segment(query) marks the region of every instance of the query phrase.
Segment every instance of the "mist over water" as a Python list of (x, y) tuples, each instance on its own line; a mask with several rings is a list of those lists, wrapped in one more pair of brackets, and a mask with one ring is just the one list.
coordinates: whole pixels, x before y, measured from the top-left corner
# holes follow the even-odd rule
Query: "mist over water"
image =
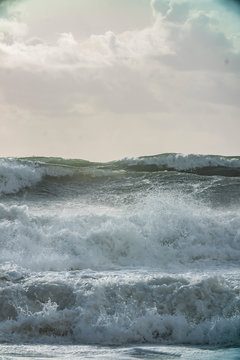
[(240, 256), (240, 214), (239, 210), (240, 188), (240, 161), (238, 157), (205, 156), (172, 154), (163, 154), (158, 156), (127, 159), (109, 163), (92, 163), (80, 160), (66, 160), (54, 158), (0, 159), (0, 241), (1, 247), (0, 288), (0, 342), (17, 343), (126, 345), (130, 344), (192, 345), (239, 346), (240, 316), (239, 260)]

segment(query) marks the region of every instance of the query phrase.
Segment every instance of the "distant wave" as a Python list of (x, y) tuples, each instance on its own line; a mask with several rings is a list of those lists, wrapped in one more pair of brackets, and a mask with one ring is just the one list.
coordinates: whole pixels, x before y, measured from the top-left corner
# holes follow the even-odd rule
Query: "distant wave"
[(135, 158), (126, 158), (117, 162), (117, 163), (132, 169), (139, 170), (151, 171), (162, 170), (171, 170), (189, 172), (206, 175), (240, 176), (240, 157), (231, 157), (212, 155), (202, 155), (192, 154), (186, 155), (182, 154), (170, 153), (168, 154), (163, 154), (152, 156), (139, 157)]
[(27, 187), (33, 187), (47, 177), (53, 177), (57, 178), (77, 176), (88, 176), (93, 177), (110, 176), (119, 171), (132, 172), (176, 171), (181, 172), (185, 172), (211, 176), (215, 175), (228, 176), (240, 176), (240, 157), (230, 157), (211, 155), (196, 155), (192, 154), (188, 155), (178, 154), (170, 153), (172, 154), (164, 154), (134, 158), (125, 158), (121, 160), (104, 163), (91, 162), (80, 159), (70, 159), (39, 157), (24, 158), (20, 159), (14, 158), (0, 158), (0, 194), (13, 194)]

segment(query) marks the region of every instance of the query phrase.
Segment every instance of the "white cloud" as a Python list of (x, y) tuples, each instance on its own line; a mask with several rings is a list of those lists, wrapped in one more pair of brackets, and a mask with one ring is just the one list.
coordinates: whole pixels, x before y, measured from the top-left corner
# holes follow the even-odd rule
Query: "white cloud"
[(154, 15), (157, 16), (158, 16), (160, 13), (162, 17), (168, 16), (167, 15), (171, 10), (171, 5), (170, 0), (151, 0), (151, 5), (153, 12)]
[(6, 42), (10, 43), (14, 41), (15, 40), (20, 40), (25, 37), (28, 31), (28, 27), (26, 23), (19, 22), (16, 20), (11, 20), (3, 18), (0, 18), (0, 41), (2, 42)]
[(56, 71), (64, 68), (71, 69), (83, 67), (99, 67), (112, 65), (116, 63), (124, 63), (138, 59), (142, 62), (142, 58), (155, 56), (160, 54), (163, 55), (172, 53), (171, 47), (168, 43), (168, 29), (162, 25), (158, 20), (152, 27), (137, 31), (125, 32), (117, 35), (110, 31), (102, 35), (93, 35), (87, 40), (83, 42), (77, 42), (71, 33), (62, 33), (56, 43), (51, 43), (33, 40), (26, 37), (22, 40), (16, 39), (12, 43), (1, 42), (0, 47), (1, 55), (0, 66), (10, 68), (14, 68), (18, 67), (29, 71), (40, 70), (45, 70)]
[[(80, 41), (74, 38), (73, 34), (69, 32), (60, 34), (56, 42), (51, 42), (31, 37), (27, 32), (27, 24), (17, 22), (4, 19), (0, 20), (0, 50), (1, 54), (0, 67), (13, 68), (19, 67), (27, 71), (50, 71), (75, 70), (81, 68), (86, 68), (112, 66), (122, 64), (131, 66), (133, 62), (138, 64), (148, 59), (149, 65), (153, 58), (158, 58), (160, 63), (169, 65), (174, 68), (189, 70), (195, 69), (224, 71), (236, 71), (238, 67), (239, 53), (234, 47), (234, 40), (240, 34), (229, 34), (221, 30), (218, 14), (193, 8), (184, 1), (168, 1), (152, 0), (152, 6), (157, 14), (165, 14), (165, 19), (156, 15), (155, 23), (151, 26), (142, 30), (128, 31), (117, 34), (111, 31), (101, 35), (91, 35), (86, 41)], [(11, 41), (5, 41), (7, 37), (11, 37)]]

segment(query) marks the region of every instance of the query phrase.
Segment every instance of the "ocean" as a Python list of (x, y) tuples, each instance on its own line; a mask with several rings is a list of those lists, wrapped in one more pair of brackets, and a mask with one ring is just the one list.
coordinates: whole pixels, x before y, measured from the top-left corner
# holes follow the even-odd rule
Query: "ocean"
[(85, 160), (37, 157), (27, 158), (0, 158), (0, 359), (165, 359), (240, 359), (240, 157), (170, 154), (162, 154), (102, 163), (90, 162)]

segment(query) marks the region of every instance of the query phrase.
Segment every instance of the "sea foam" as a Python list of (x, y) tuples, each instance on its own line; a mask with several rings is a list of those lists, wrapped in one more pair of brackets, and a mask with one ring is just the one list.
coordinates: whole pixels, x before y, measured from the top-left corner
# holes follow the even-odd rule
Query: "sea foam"
[(9, 281), (4, 285), (2, 280), (0, 298), (2, 306), (0, 312), (0, 341), (9, 341), (57, 343), (71, 342), (83, 344), (117, 344), (140, 343), (183, 344), (204, 344), (239, 345), (239, 288), (227, 284), (225, 280), (216, 276), (204, 277), (195, 279), (190, 276), (181, 276), (132, 273), (108, 272), (107, 276), (103, 273), (80, 272), (76, 272), (54, 274), (48, 273), (40, 277), (28, 275), (11, 283)]
[(89, 207), (72, 209), (71, 205), (58, 206), (55, 210), (51, 208), (43, 212), (30, 209), (26, 206), (12, 206), (0, 205), (1, 252), (0, 257), (1, 262), (11, 261), (21, 266), (33, 269), (46, 270), (53, 269), (57, 270), (73, 268), (107, 268), (111, 266), (141, 266), (165, 268), (200, 266), (215, 264), (234, 263), (238, 262), (240, 254), (240, 217), (238, 211), (224, 211), (220, 209), (213, 209), (194, 200), (189, 196), (179, 198), (177, 194), (165, 192), (156, 192), (130, 205), (123, 205), (117, 209), (109, 207), (104, 208), (100, 211), (98, 207), (90, 206)]

